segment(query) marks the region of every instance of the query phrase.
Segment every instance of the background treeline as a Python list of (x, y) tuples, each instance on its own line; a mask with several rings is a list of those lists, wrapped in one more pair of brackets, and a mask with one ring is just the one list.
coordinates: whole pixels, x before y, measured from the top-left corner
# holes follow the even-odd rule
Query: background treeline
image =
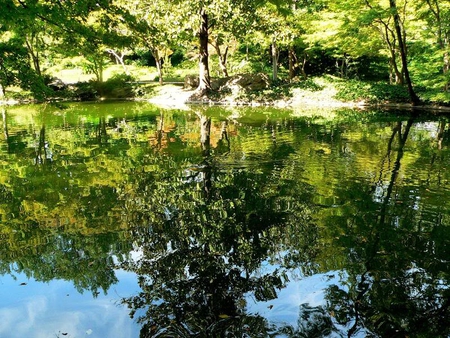
[[(199, 74), (198, 90), (203, 93), (211, 89), (210, 77), (226, 77), (234, 74), (263, 72), (269, 75), (275, 83), (301, 83), (314, 76), (330, 75), (347, 80), (347, 94), (368, 89), (360, 83), (373, 83), (389, 85), (378, 90), (394, 91), (403, 87), (410, 102), (416, 103), (423, 101), (448, 102), (450, 58), (449, 54), (450, 32), (450, 3), (442, 0), (380, 0), (345, 0), (341, 1), (315, 0), (182, 0), (162, 1), (84, 0), (76, 1), (54, 0), (2, 0), (0, 4), (0, 97), (19, 88), (27, 91), (37, 98), (51, 97), (66, 85), (55, 78), (63, 78), (64, 82), (78, 82), (72, 88), (80, 98), (90, 95), (93, 88), (101, 93), (121, 89), (115, 96), (131, 96), (137, 93), (122, 86), (132, 80), (181, 80), (187, 74)], [(71, 77), (62, 70), (77, 69), (83, 74), (92, 74), (89, 82), (79, 75)]]

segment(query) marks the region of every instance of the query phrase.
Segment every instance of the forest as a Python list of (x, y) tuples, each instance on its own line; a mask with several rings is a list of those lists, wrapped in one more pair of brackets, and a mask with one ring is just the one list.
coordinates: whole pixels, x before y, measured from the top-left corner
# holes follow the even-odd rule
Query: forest
[[(212, 82), (218, 78), (227, 78), (236, 74), (265, 74), (270, 83), (270, 94), (288, 95), (296, 87), (317, 90), (319, 78), (338, 84), (340, 99), (349, 101), (353, 100), (409, 102), (413, 104), (430, 103), (444, 105), (450, 102), (449, 85), (450, 3), (440, 0), (380, 0), (345, 0), (341, 1), (317, 0), (180, 0), (163, 1), (83, 0), (78, 1), (54, 0), (2, 0), (0, 14), (0, 98), (34, 98), (40, 100), (59, 98), (93, 99), (98, 96), (123, 97), (151, 95), (141, 83), (183, 81), (187, 74), (196, 77), (197, 94), (203, 96), (219, 90)], [(61, 74), (67, 74), (71, 70), (78, 70), (83, 76), (61, 79)]]

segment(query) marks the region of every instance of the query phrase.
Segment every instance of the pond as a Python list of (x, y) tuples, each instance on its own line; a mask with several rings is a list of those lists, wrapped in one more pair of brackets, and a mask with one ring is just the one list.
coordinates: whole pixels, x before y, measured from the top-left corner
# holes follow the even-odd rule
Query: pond
[(295, 111), (267, 108), (191, 107), (187, 110), (161, 109), (146, 103), (106, 102), (3, 107), (0, 146), (0, 284), (0, 336), (5, 337), (445, 337), (450, 335), (450, 170), (450, 126), (448, 117), (407, 111), (374, 111), (310, 109)]

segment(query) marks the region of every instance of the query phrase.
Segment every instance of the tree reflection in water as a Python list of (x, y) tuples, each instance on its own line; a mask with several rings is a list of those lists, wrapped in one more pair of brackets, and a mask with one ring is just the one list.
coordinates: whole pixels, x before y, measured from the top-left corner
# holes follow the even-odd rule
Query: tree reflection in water
[[(387, 150), (380, 163), (380, 176), (374, 185), (353, 178), (339, 182), (335, 192), (343, 202), (341, 206), (314, 213), (311, 204), (313, 188), (297, 183), (291, 184), (277, 176), (276, 171), (265, 164), (263, 174), (250, 170), (222, 170), (217, 162), (216, 152), (207, 141), (201, 143), (204, 158), (182, 180), (176, 171), (166, 174), (161, 183), (148, 182), (146, 193), (136, 192), (145, 203), (134, 207), (140, 219), (133, 228), (140, 239), (138, 245), (143, 255), (141, 260), (127, 267), (139, 272), (142, 293), (125, 301), (134, 312), (144, 308), (146, 312), (140, 319), (143, 325), (142, 336), (266, 336), (313, 337), (344, 336), (348, 337), (371, 336), (375, 337), (444, 336), (449, 335), (448, 243), (448, 210), (431, 221), (417, 203), (420, 189), (426, 189), (398, 179), (405, 150), (414, 122), (412, 118), (407, 121), (393, 123), (392, 134), (387, 140)], [(328, 265), (325, 261), (337, 252), (343, 260), (341, 282), (326, 289), (326, 304), (319, 306), (300, 304), (297, 326), (275, 324), (258, 315), (251, 315), (246, 310), (245, 294), (252, 293), (258, 301), (276, 298), (278, 288), (282, 288), (288, 281), (285, 267), (307, 270), (313, 264), (318, 266), (316, 273)], [(284, 250), (287, 254), (275, 264), (272, 273), (261, 273), (261, 264)], [(203, 140), (208, 140), (210, 121), (204, 116), (200, 116)], [(445, 133), (440, 129), (436, 145), (441, 152)], [(276, 129), (271, 127), (274, 146), (273, 153), (277, 152)], [(286, 195), (293, 204), (286, 208)], [(296, 260), (288, 256), (296, 253)], [(437, 164), (433, 154), (432, 165)], [(280, 191), (288, 192), (282, 198)]]
[[(338, 324), (347, 325), (347, 332), (341, 334), (349, 337), (361, 335), (379, 337), (447, 337), (450, 332), (450, 304), (448, 247), (450, 236), (448, 215), (438, 213), (435, 219), (429, 220), (424, 207), (418, 207), (420, 188), (407, 181), (398, 186), (397, 181), (408, 136), (413, 126), (413, 119), (409, 119), (405, 124), (398, 122), (393, 129), (392, 136), (389, 140), (385, 157), (391, 165), (380, 173), (386, 172), (388, 176), (385, 180), (379, 179), (377, 183), (378, 187), (362, 186), (355, 182), (350, 186), (342, 187), (340, 193), (353, 203), (340, 211), (346, 211), (341, 215), (334, 214), (324, 221), (338, 239), (337, 244), (345, 249), (347, 257), (346, 270), (347, 276), (340, 287), (335, 285), (328, 288), (326, 311), (332, 314)], [(442, 133), (438, 133), (439, 149), (442, 144)], [(396, 156), (391, 162), (391, 155), (396, 152)], [(393, 144), (396, 135), (398, 140)]]
[[(261, 264), (283, 248), (286, 234), (295, 230), (299, 247), (314, 245), (310, 241), (317, 229), (311, 221), (308, 203), (311, 197), (309, 190), (290, 186), (288, 182), (277, 176), (238, 169), (222, 170), (218, 164), (216, 156), (226, 153), (229, 145), (226, 129), (226, 124), (222, 124), (221, 138), (217, 148), (212, 148), (210, 142), (211, 118), (199, 113), (202, 156), (198, 165), (192, 164), (188, 170), (173, 163), (166, 163), (164, 171), (158, 181), (148, 178), (140, 190), (130, 192), (126, 197), (128, 201), (141, 201), (131, 206), (135, 214), (133, 231), (137, 246), (143, 255), (137, 262), (125, 264), (125, 268), (138, 272), (142, 292), (138, 295), (125, 300), (134, 314), (142, 308), (147, 312), (138, 319), (143, 325), (141, 333), (143, 337), (166, 336), (178, 337), (191, 336), (266, 336), (275, 329), (261, 316), (246, 314), (245, 293), (252, 292), (259, 301), (276, 298), (276, 289), (283, 288), (288, 276), (278, 270), (267, 272), (261, 271)], [(283, 200), (278, 193), (280, 189), (287, 190), (292, 189), (290, 200)], [(174, 168), (169, 173), (166, 168)]]
[[(378, 114), (364, 114), (369, 123), (361, 123), (362, 114), (353, 112), (340, 112), (338, 122), (317, 122), (312, 118), (269, 116), (249, 117), (239, 125), (206, 111), (194, 113), (157, 111), (134, 118), (130, 112), (109, 118), (111, 106), (100, 106), (108, 108), (105, 114), (96, 114), (68, 123), (60, 114), (53, 116), (41, 115), (31, 128), (18, 123), (3, 109), (1, 193), (0, 213), (1, 219), (0, 273), (6, 274), (22, 273), (39, 281), (70, 280), (79, 291), (89, 290), (96, 295), (118, 281), (116, 274), (117, 260), (122, 268), (137, 273), (142, 292), (123, 300), (140, 323), (142, 337), (224, 336), (235, 337), (281, 336), (290, 337), (444, 337), (450, 334), (449, 312), (450, 196), (448, 187), (449, 125), (447, 117), (432, 122), (389, 115), (387, 122)], [(248, 299), (255, 299), (267, 309), (285, 286), (292, 286), (291, 270), (300, 271), (301, 281), (307, 283), (308, 277), (336, 275), (326, 286), (324, 303), (320, 305), (299, 301), (292, 321), (288, 323), (275, 322), (253, 310)], [(132, 261), (129, 253), (134, 249), (141, 257)]]

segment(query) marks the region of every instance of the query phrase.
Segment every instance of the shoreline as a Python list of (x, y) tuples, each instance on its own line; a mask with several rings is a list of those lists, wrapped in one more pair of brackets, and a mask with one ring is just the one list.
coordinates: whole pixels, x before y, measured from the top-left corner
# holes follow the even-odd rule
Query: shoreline
[(196, 91), (193, 89), (186, 89), (182, 86), (173, 84), (165, 84), (156, 88), (155, 93), (148, 98), (142, 97), (118, 98), (102, 98), (95, 100), (86, 100), (60, 99), (56, 98), (43, 101), (28, 99), (21, 100), (13, 99), (0, 100), (0, 106), (8, 106), (45, 103), (54, 102), (92, 102), (111, 101), (115, 100), (120, 101), (127, 101), (146, 102), (162, 108), (177, 109), (188, 109), (190, 105), (202, 105), (232, 107), (270, 107), (291, 109), (302, 108), (347, 108), (358, 109), (379, 108), (390, 109), (435, 111), (444, 113), (450, 111), (450, 106), (437, 105), (431, 104), (424, 104), (416, 106), (406, 102), (392, 103), (394, 102), (374, 103), (368, 103), (364, 101), (355, 102), (353, 101), (342, 101), (334, 98), (335, 92), (328, 89), (320, 91), (302, 91), (294, 89), (292, 97), (287, 98), (283, 97), (265, 100), (253, 100), (244, 96), (244, 99), (235, 97), (237, 95), (226, 95), (217, 99), (207, 97), (200, 99), (194, 95)]
[(148, 99), (138, 99), (141, 101), (145, 101), (164, 108), (189, 107), (189, 105), (201, 105), (239, 107), (271, 107), (291, 109), (306, 107), (304, 108), (348, 108), (359, 109), (378, 108), (408, 110), (424, 110), (431, 111), (435, 110), (441, 112), (450, 112), (450, 107), (430, 104), (424, 104), (415, 106), (410, 103), (394, 103), (390, 102), (380, 103), (368, 103), (363, 101), (355, 102), (351, 102), (341, 101), (329, 96), (330, 92), (318, 97), (316, 92), (310, 95), (316, 99), (306, 98), (304, 93), (300, 96), (295, 95), (291, 98), (268, 101), (252, 101), (236, 100), (226, 97), (219, 100), (214, 100), (207, 98), (203, 100), (190, 100), (190, 98), (195, 92), (195, 90), (189, 90), (182, 88), (178, 88), (178, 90), (172, 91), (168, 94), (166, 90)]

